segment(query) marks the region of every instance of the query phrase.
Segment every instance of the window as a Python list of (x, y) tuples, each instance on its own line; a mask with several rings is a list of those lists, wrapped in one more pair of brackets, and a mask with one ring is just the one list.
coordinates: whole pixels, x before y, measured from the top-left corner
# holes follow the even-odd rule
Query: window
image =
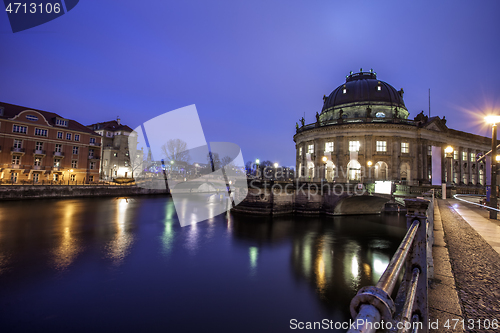
[(94, 158), (94, 149), (90, 149), (89, 152), (89, 157), (90, 159)]
[(325, 153), (332, 152), (334, 151), (334, 142), (326, 142), (325, 145)]
[(377, 87), (378, 92), (379, 91), (381, 91), (381, 87), (379, 84)]
[(462, 152), (462, 159), (463, 161), (467, 161), (467, 152), (463, 151), (465, 152)]
[(61, 165), (60, 164), (61, 159), (57, 158), (55, 158), (54, 161), (54, 167), (57, 168)]
[(41, 164), (41, 159), (42, 158), (36, 157), (34, 161), (34, 166), (40, 166)]
[(91, 170), (95, 169), (95, 162), (90, 162), (90, 168)]
[(117, 153), (113, 153), (113, 156), (116, 157), (117, 157)]
[(80, 141), (80, 135), (76, 134), (74, 136), (74, 141)]
[(57, 181), (56, 182), (59, 180), (59, 175), (57, 174), (53, 174), (53, 181)]
[(77, 168), (78, 166), (77, 162), (79, 161), (75, 160), (72, 160), (71, 163), (71, 168)]
[[(456, 150), (454, 150), (453, 155), (453, 159), (458, 160), (459, 158), (459, 152)], [(446, 156), (446, 151), (445, 153), (445, 158)]]
[(409, 143), (405, 142), (402, 142), (401, 145), (401, 153), (409, 153)]
[(77, 180), (76, 179), (76, 175), (75, 174), (71, 174), (70, 176), (70, 180), (73, 181)]
[(106, 158), (104, 161), (104, 166), (108, 166), (108, 161)]
[(377, 112), (376, 115), (377, 118), (384, 118), (385, 117), (385, 113), (383, 112)]
[(349, 151), (352, 152), (358, 152), (360, 147), (360, 142), (358, 141), (349, 141)]
[(299, 147), (299, 156), (302, 156), (302, 147)]
[(313, 154), (314, 152), (314, 145), (310, 144), (312, 145), (308, 145), (308, 154)]
[(68, 125), (68, 121), (66, 120), (60, 119), (56, 119), (56, 125), (58, 126), (62, 126), (67, 127)]
[(66, 133), (66, 140), (71, 140), (71, 133)]
[(470, 153), (470, 160), (471, 162), (475, 162), (475, 157), (474, 153)]
[(48, 131), (45, 129), (43, 129), (35, 128), (35, 135), (38, 136), (45, 136), (46, 138)]
[(42, 150), (43, 148), (43, 142), (36, 142), (35, 149), (36, 150)]
[(95, 144), (96, 141), (95, 138), (90, 138), (90, 144)]
[(128, 162), (126, 160), (124, 163), (125, 168), (126, 167), (128, 166)]
[(106, 132), (106, 136), (109, 137), (113, 137), (113, 133), (111, 132)]
[(89, 177), (89, 181), (92, 182), (94, 181), (94, 176), (92, 175), (90, 176)]
[(32, 121), (38, 121), (38, 117), (33, 115), (26, 115), (26, 119)]
[(57, 132), (57, 139), (63, 139), (63, 132)]
[(427, 154), (428, 156), (432, 156), (432, 146), (428, 146), (428, 150)]
[(376, 151), (379, 152), (386, 152), (387, 150), (387, 142), (385, 141), (376, 141)]
[(343, 94), (346, 94), (347, 93), (347, 89), (345, 88), (343, 88)]
[(14, 139), (14, 148), (16, 149), (20, 149), (22, 146), (22, 140)]
[(78, 155), (79, 147), (77, 146), (73, 146), (73, 148), (72, 153), (76, 155), (77, 153)]
[(61, 152), (62, 150), (62, 145), (60, 144), (56, 144), (55, 147), (55, 152)]
[(13, 155), (12, 158), (12, 164), (17, 165), (21, 164), (20, 163), (20, 156), (18, 155)]
[(15, 133), (19, 133), (26, 134), (27, 132), (27, 127), (25, 126), (13, 125), (13, 132)]

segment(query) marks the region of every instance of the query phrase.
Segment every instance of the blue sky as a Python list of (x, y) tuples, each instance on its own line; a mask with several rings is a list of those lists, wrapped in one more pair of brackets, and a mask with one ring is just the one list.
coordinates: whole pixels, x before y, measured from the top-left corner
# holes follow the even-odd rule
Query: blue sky
[(428, 89), (431, 88), (431, 115), (447, 116), (449, 127), (482, 135), (490, 135), (488, 128), (483, 126), (480, 115), (500, 106), (498, 65), (500, 21), (497, 17), (500, 7), (498, 1), (308, 1), (168, 1), (162, 0), (138, 1), (82, 0), (72, 11), (50, 22), (19, 33), (12, 33), (5, 13), (0, 15), (0, 74), (0, 101), (55, 112), (86, 124), (114, 119), (119, 115), (123, 122), (133, 128), (160, 114), (195, 103), (208, 141), (228, 141), (240, 145), (245, 160), (266, 159), (293, 166), (295, 153), (293, 138), (296, 121), (305, 114), (306, 123), (313, 122), (315, 113), (321, 111), (322, 97), (343, 83), (349, 71), (374, 68), (379, 79), (405, 91), (405, 102), (412, 118), (422, 110), (428, 111)]

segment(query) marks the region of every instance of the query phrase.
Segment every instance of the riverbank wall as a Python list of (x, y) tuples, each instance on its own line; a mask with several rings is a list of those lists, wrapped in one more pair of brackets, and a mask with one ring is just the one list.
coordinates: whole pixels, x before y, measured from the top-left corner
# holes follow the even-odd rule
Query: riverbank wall
[(30, 199), (53, 198), (87, 197), (125, 196), (150, 195), (167, 195), (166, 189), (149, 189), (140, 187), (133, 185), (18, 185), (5, 185), (0, 187), (0, 200), (21, 200)]

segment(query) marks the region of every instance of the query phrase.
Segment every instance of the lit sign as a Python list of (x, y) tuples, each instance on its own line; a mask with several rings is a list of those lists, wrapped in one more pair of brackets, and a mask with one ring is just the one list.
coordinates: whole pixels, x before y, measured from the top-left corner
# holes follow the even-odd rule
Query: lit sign
[(391, 194), (392, 186), (392, 182), (390, 181), (375, 181), (375, 193), (387, 194)]

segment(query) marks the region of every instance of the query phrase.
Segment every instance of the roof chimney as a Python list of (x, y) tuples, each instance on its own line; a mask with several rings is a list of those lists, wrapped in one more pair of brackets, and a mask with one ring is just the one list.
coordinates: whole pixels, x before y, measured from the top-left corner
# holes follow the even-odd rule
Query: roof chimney
[(118, 115), (117, 120), (118, 125), (121, 125), (121, 121)]

